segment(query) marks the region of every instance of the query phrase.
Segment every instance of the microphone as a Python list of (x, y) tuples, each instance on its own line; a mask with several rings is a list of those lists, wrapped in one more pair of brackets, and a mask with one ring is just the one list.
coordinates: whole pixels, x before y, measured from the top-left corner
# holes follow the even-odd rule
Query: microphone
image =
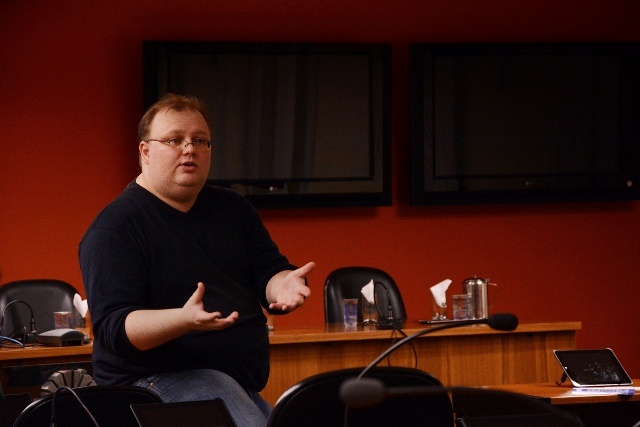
[(393, 316), (393, 311), (391, 301), (391, 296), (389, 291), (386, 285), (382, 282), (376, 281), (374, 284), (374, 301), (375, 299), (375, 286), (379, 285), (383, 287), (386, 293), (387, 297), (387, 314), (386, 319), (382, 314), (376, 303), (376, 307), (378, 310), (379, 315), (379, 319), (376, 325), (376, 329), (398, 329), (402, 328), (403, 324), (403, 319), (395, 319)]
[(356, 379), (360, 379), (371, 369), (376, 366), (379, 362), (388, 356), (399, 347), (416, 338), (423, 335), (445, 329), (476, 324), (487, 324), (493, 329), (504, 331), (511, 331), (517, 328), (518, 324), (518, 319), (514, 314), (508, 313), (499, 313), (488, 316), (488, 318), (478, 319), (462, 320), (450, 323), (439, 325), (424, 329), (406, 337), (397, 342), (386, 350), (366, 367), (362, 371)]

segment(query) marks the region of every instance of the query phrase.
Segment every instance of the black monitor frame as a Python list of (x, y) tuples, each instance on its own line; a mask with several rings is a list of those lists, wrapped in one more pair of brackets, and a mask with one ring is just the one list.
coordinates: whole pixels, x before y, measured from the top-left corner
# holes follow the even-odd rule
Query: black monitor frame
[[(270, 43), (183, 41), (143, 41), (143, 54), (144, 105), (146, 109), (166, 92), (173, 92), (198, 96), (208, 104), (207, 94), (194, 93), (184, 89), (192, 83), (185, 78), (179, 83), (171, 64), (178, 63), (188, 56), (202, 58), (210, 63), (239, 55), (250, 57), (311, 57), (330, 62), (335, 58), (344, 58), (347, 63), (354, 58), (359, 64), (369, 64), (356, 68), (368, 76), (369, 81), (363, 85), (357, 82), (361, 90), (348, 101), (357, 104), (358, 118), (364, 118), (352, 125), (357, 131), (340, 132), (332, 130), (324, 133), (334, 135), (330, 144), (340, 148), (349, 146), (346, 155), (334, 156), (336, 172), (332, 170), (331, 161), (325, 161), (319, 168), (324, 171), (316, 176), (271, 177), (251, 176), (218, 179), (212, 176), (217, 148), (215, 143), (212, 147), (212, 170), (208, 183), (234, 189), (246, 197), (258, 208), (325, 207), (358, 206), (383, 206), (391, 204), (391, 45), (382, 43)], [(209, 106), (210, 120), (214, 120), (220, 106)], [(357, 133), (357, 141), (346, 138), (340, 142), (340, 135)], [(252, 151), (252, 155), (240, 155), (239, 159), (256, 158)], [(342, 126), (349, 126), (348, 120), (340, 117)], [(271, 92), (279, 96), (283, 89), (277, 88)], [(350, 162), (361, 167), (352, 172)], [(215, 138), (217, 130), (214, 122), (212, 130)], [(325, 105), (340, 101), (332, 98)], [(342, 105), (338, 105), (338, 110), (349, 109)], [(303, 149), (304, 162), (308, 153)], [(213, 93), (213, 89), (208, 88), (204, 91)], [(324, 120), (330, 124), (337, 120)], [(320, 78), (328, 79), (319, 72)], [(206, 79), (196, 75), (196, 79)], [(327, 94), (335, 92), (326, 90)]]
[[(640, 43), (630, 42), (610, 43), (598, 42), (564, 43), (418, 43), (411, 45), (411, 129), (412, 159), (411, 204), (416, 205), (461, 204), (520, 202), (622, 200), (640, 199)], [(436, 173), (436, 165), (442, 152), (442, 141), (456, 141), (447, 147), (449, 160), (455, 150), (455, 157), (464, 157), (459, 154), (458, 140), (452, 133), (436, 142), (436, 135), (442, 135), (442, 130), (454, 125), (435, 127), (451, 111), (461, 111), (451, 95), (443, 102), (448, 89), (450, 94), (459, 89), (455, 79), (438, 75), (444, 70), (443, 61), (464, 61), (479, 55), (506, 57), (505, 63), (527, 55), (588, 56), (606, 55), (616, 58), (619, 66), (618, 113), (614, 119), (617, 124), (617, 141), (606, 141), (619, 153), (611, 163), (617, 162), (613, 170), (576, 172), (562, 169), (533, 174), (523, 170), (512, 173), (491, 173), (483, 170), (467, 173), (466, 166), (455, 165), (460, 173), (448, 175)], [(469, 163), (479, 160), (480, 155), (464, 159)], [(497, 155), (488, 150), (486, 156)], [(445, 101), (451, 104), (441, 108)], [(436, 84), (440, 88), (439, 92), (435, 90)], [(445, 87), (443, 81), (451, 86)]]

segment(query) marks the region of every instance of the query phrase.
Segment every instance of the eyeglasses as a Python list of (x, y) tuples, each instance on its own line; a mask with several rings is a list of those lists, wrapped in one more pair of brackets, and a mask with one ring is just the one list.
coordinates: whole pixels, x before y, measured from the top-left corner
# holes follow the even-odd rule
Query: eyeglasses
[(146, 140), (149, 141), (156, 141), (164, 144), (174, 148), (180, 147), (185, 141), (187, 146), (191, 143), (195, 149), (210, 149), (211, 145), (211, 141), (203, 138), (195, 138), (190, 141), (186, 139), (178, 138), (170, 138), (165, 140), (151, 139)]

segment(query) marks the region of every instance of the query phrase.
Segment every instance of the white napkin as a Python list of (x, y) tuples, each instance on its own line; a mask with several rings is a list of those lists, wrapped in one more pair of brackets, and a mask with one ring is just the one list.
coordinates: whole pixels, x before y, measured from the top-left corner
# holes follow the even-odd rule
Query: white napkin
[(364, 286), (361, 290), (362, 295), (364, 296), (367, 301), (373, 304), (375, 304), (374, 295), (374, 283), (372, 279), (368, 284)]
[(446, 292), (448, 288), (452, 281), (449, 279), (447, 279), (431, 287), (430, 289), (433, 295), (437, 305), (441, 307), (446, 307)]
[(86, 318), (86, 317), (88, 310), (88, 305), (87, 300), (82, 300), (82, 299), (78, 293), (74, 294), (73, 303), (74, 306), (78, 311), (82, 317), (82, 318)]

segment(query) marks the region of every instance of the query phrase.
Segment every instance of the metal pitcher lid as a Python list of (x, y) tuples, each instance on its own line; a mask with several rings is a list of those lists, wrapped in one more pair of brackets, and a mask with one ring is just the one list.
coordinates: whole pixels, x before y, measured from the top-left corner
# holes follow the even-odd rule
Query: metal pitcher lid
[(488, 278), (479, 278), (476, 276), (472, 277), (474, 278), (469, 278), (464, 280), (463, 283), (466, 284), (476, 284), (489, 283), (490, 279)]

